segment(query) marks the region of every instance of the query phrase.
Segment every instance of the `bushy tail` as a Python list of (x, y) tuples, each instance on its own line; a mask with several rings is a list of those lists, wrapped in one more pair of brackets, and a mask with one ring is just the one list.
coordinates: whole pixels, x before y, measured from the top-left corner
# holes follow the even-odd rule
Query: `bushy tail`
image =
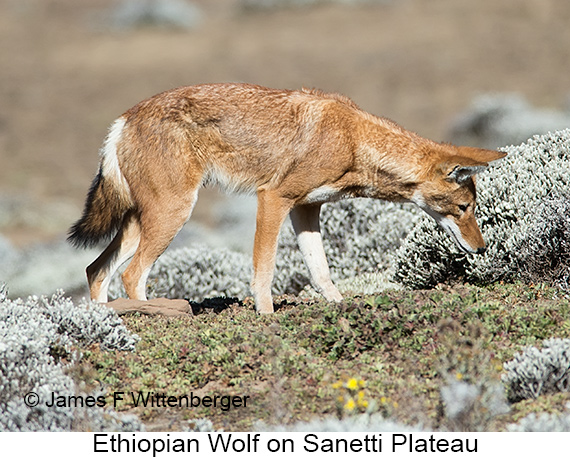
[(92, 247), (101, 241), (111, 238), (120, 227), (124, 217), (127, 212), (134, 209), (134, 204), (131, 198), (129, 189), (124, 189), (125, 183), (118, 182), (112, 177), (105, 177), (103, 171), (105, 167), (101, 166), (97, 175), (93, 181), (87, 197), (82, 217), (70, 228), (67, 239), (73, 246), (85, 248)]

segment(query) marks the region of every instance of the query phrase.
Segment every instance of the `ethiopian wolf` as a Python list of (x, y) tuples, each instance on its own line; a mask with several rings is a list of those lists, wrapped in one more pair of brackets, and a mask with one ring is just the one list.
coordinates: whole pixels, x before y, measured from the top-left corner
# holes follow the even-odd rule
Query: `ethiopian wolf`
[(110, 279), (120, 265), (133, 258), (121, 277), (129, 298), (146, 300), (145, 287), (150, 268), (191, 215), (200, 187), (215, 182), (228, 190), (256, 193), (258, 202), (253, 258), (254, 270), (252, 284), (257, 312), (273, 313), (271, 290), (278, 234), (285, 219), (289, 214), (314, 285), (327, 300), (339, 301), (343, 298), (331, 280), (319, 227), (319, 214), (322, 203), (352, 197), (365, 197), (402, 202), (414, 202), (435, 219), (465, 252), (482, 253), (486, 246), (475, 219), (475, 186), (473, 175), (485, 169), (489, 162), (504, 157), (502, 152), (436, 143), (404, 129), (392, 121), (364, 112), (351, 100), (341, 95), (313, 90), (278, 90), (247, 84), (207, 84), (169, 90), (141, 102), (119, 117), (112, 125), (100, 153), (100, 166), (87, 197), (83, 216), (70, 230), (69, 241), (77, 246), (91, 246), (105, 238), (114, 237), (106, 249), (87, 269), (91, 299), (106, 303)]

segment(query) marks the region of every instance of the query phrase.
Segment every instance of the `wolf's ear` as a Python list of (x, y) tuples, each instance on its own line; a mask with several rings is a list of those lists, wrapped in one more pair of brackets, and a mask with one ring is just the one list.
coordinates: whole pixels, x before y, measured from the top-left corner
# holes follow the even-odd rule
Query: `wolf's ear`
[(484, 149), (476, 148), (472, 147), (460, 146), (458, 149), (458, 155), (467, 158), (474, 160), (474, 161), (487, 163), (493, 161), (503, 158), (508, 154), (506, 152)]
[(471, 178), (472, 176), (485, 170), (488, 166), (488, 162), (500, 159), (508, 155), (504, 152), (463, 146), (457, 148), (457, 154), (446, 161), (443, 165), (443, 169), (446, 176), (446, 180), (455, 182), (461, 185)]
[(454, 181), (460, 185), (464, 183), (473, 176), (478, 173), (483, 171), (487, 168), (487, 164), (480, 164), (476, 165), (470, 165), (466, 166), (460, 165), (456, 165), (447, 175), (447, 181)]
[(461, 185), (468, 181), (472, 176), (485, 170), (488, 166), (487, 162), (478, 161), (472, 158), (461, 156), (450, 156), (438, 166), (445, 180), (451, 182), (455, 182)]

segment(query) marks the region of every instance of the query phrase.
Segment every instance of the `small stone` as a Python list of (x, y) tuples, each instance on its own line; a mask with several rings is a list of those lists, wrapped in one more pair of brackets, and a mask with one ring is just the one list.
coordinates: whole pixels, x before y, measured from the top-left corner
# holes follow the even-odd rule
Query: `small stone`
[(188, 301), (180, 299), (157, 298), (147, 301), (119, 298), (106, 304), (108, 306), (112, 308), (120, 315), (132, 314), (137, 312), (148, 315), (162, 315), (171, 317), (192, 315), (192, 310)]

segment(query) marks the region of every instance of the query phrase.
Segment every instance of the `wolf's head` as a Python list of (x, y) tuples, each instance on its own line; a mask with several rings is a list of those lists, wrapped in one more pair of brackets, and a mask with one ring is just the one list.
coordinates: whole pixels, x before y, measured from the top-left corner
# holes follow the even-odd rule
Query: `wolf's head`
[(418, 185), (411, 199), (415, 203), (435, 219), (440, 226), (451, 236), (462, 251), (472, 253), (483, 253), (485, 249), (485, 243), (475, 218), (476, 198), (475, 175), (487, 168), (489, 162), (505, 157), (507, 153), (468, 147), (458, 147), (451, 145), (438, 145), (442, 147), (431, 154), (435, 159), (430, 167), (426, 169), (424, 178)]

